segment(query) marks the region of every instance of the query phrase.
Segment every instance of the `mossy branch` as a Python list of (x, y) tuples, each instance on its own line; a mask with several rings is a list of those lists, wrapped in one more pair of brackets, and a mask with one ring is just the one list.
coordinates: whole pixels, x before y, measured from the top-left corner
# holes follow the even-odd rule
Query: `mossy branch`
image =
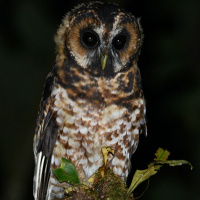
[[(189, 164), (192, 170), (192, 165), (188, 161), (182, 160), (168, 160), (169, 155), (170, 155), (169, 151), (160, 148), (156, 151), (154, 161), (149, 164), (147, 169), (143, 170), (136, 170), (136, 171), (133, 177), (132, 182), (129, 188), (127, 188), (126, 184), (122, 181), (120, 177), (116, 176), (111, 169), (107, 167), (106, 162), (107, 164), (107, 153), (113, 153), (112, 149), (104, 147), (103, 146), (102, 151), (104, 159), (104, 165), (100, 168), (97, 171), (92, 177), (92, 184), (83, 183), (85, 184), (80, 184), (75, 167), (73, 166), (71, 162), (62, 158), (61, 167), (53, 171), (56, 176), (60, 182), (64, 181), (69, 183), (72, 187), (65, 189), (65, 198), (62, 200), (69, 200), (73, 199), (86, 200), (134, 200), (133, 193), (137, 186), (143, 182), (147, 180), (152, 176), (156, 174), (161, 167), (166, 164), (170, 166), (176, 166), (185, 164)], [(74, 182), (71, 180), (77, 180)], [(59, 172), (62, 171), (62, 173)]]

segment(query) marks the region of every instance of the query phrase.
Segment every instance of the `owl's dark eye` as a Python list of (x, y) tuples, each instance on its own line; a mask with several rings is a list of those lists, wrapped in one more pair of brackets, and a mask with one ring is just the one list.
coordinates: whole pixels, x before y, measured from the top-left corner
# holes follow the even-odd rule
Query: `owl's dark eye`
[(82, 34), (82, 38), (81, 38), (84, 45), (90, 48), (91, 48), (97, 45), (98, 43), (98, 37), (96, 33), (88, 31), (87, 31)]
[(127, 36), (125, 35), (119, 34), (121, 35), (117, 35), (116, 38), (115, 36), (112, 42), (113, 45), (116, 50), (122, 50), (123, 49), (125, 45), (127, 40)]

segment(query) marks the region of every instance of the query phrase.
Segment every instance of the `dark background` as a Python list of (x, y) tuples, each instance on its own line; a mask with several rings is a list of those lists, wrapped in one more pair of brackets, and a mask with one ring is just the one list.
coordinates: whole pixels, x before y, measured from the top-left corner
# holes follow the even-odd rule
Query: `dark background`
[[(144, 32), (144, 42), (139, 61), (143, 82), (144, 93), (147, 103), (148, 137), (141, 136), (139, 147), (133, 157), (133, 170), (146, 168), (148, 163), (153, 159), (155, 151), (159, 146), (168, 149), (171, 153), (170, 159), (184, 159), (190, 161), (194, 168), (191, 172), (189, 166), (173, 167), (164, 166), (157, 175), (151, 178), (148, 189), (141, 199), (161, 200), (177, 199), (183, 200), (190, 199), (195, 200), (200, 198), (199, 190), (200, 185), (200, 73), (199, 57), (200, 35), (200, 1), (184, 0), (180, 1), (170, 0), (155, 1), (133, 0), (113, 1), (109, 2), (115, 2), (131, 12), (137, 17), (141, 17), (141, 22)], [(32, 199), (32, 182), (34, 163), (32, 149), (32, 143), (41, 94), (46, 75), (51, 70), (55, 57), (55, 45), (53, 39), (55, 33), (65, 13), (82, 1), (50, 0), (41, 1), (37, 0), (0, 0), (0, 115), (1, 119), (0, 134), (1, 159), (0, 170), (0, 200), (23, 200)], [(136, 190), (135, 196), (140, 196), (148, 184), (144, 184)]]

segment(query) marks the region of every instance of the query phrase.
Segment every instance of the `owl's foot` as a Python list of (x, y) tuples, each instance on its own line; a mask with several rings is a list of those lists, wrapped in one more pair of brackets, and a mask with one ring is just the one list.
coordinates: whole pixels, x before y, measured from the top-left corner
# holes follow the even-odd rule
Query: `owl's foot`
[(102, 147), (102, 151), (104, 164), (100, 169), (101, 176), (104, 177), (105, 173), (105, 169), (107, 165), (108, 157), (108, 155), (109, 153), (114, 154), (114, 150), (110, 147)]
[(97, 179), (98, 175), (99, 177), (98, 172), (100, 172), (102, 178), (103, 176), (104, 178), (105, 173), (106, 165), (107, 167), (108, 155), (109, 153), (114, 154), (114, 150), (110, 147), (102, 147), (103, 161), (104, 163), (102, 167), (100, 167), (92, 176), (91, 175), (87, 181), (87, 185), (86, 183), (87, 186), (89, 182), (89, 184), (95, 184), (93, 183), (101, 177), (98, 178)]

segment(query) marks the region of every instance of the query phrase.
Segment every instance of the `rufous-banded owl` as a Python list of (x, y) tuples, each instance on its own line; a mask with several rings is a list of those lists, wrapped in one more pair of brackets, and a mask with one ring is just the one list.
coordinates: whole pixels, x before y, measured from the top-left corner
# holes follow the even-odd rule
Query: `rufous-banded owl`
[(57, 55), (54, 67), (47, 77), (41, 102), (34, 140), (35, 170), (34, 181), (34, 197), (38, 200), (61, 198), (64, 196), (64, 187), (67, 183), (59, 183), (52, 171), (60, 166), (62, 156), (71, 161), (74, 165), (81, 180), (88, 179), (97, 169), (103, 165), (102, 146), (111, 147), (114, 151), (113, 155), (109, 154), (108, 167), (112, 168), (115, 174), (119, 176), (126, 181), (130, 168), (130, 160), (132, 155), (138, 146), (139, 136), (146, 129), (145, 114), (145, 102), (141, 85), (141, 78), (137, 63), (142, 41), (142, 33), (139, 21), (130, 13), (113, 4), (96, 2), (79, 5), (65, 16), (57, 32), (55, 39), (57, 50)]

